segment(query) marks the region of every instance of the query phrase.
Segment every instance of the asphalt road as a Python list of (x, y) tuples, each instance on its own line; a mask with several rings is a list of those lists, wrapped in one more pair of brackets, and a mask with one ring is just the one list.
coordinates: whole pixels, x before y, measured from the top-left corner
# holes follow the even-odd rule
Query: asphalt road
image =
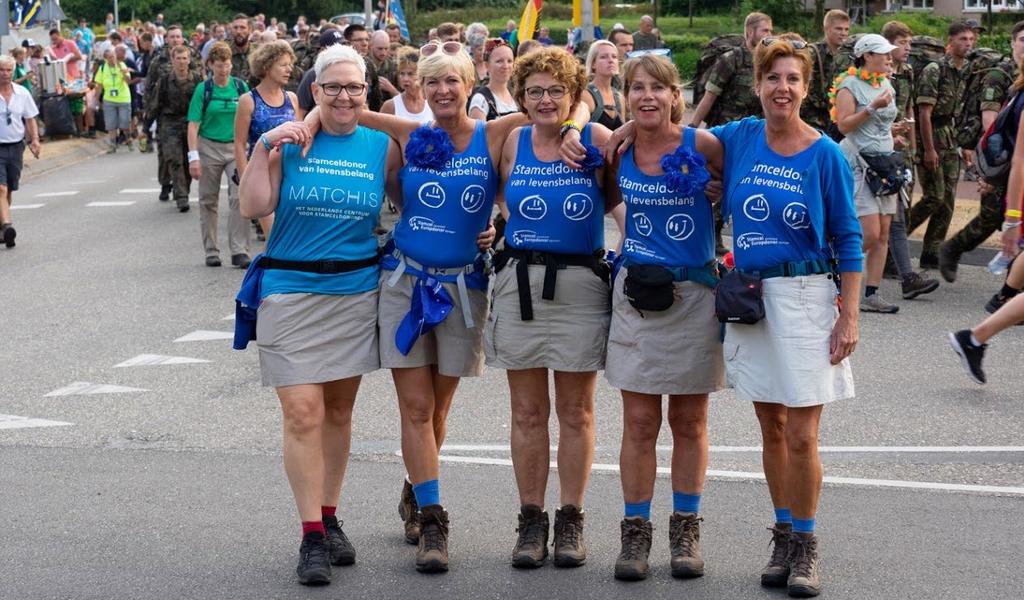
[[(390, 376), (380, 371), (365, 378), (357, 405), (352, 460), (339, 513), (359, 553), (358, 566), (336, 570), (334, 586), (308, 590), (292, 581), (299, 527), (280, 461), (280, 413), (273, 391), (260, 387), (256, 349), (232, 352), (229, 340), (174, 341), (198, 331), (228, 332), (241, 270), (204, 267), (196, 209), (182, 216), (168, 203), (156, 202), (155, 155), (120, 154), (97, 159), (26, 184), (15, 195), (18, 247), (0, 251), (0, 516), (0, 599), (396, 597), (497, 598), (543, 597), (740, 598), (782, 597), (757, 585), (757, 573), (766, 559), (771, 508), (760, 472), (759, 437), (752, 409), (727, 390), (712, 396), (710, 473), (703, 508), (707, 576), (697, 581), (674, 581), (668, 575), (667, 534), (671, 492), (667, 475), (660, 475), (655, 500), (654, 574), (643, 584), (622, 584), (612, 579), (622, 501), (616, 473), (621, 423), (619, 393), (600, 380), (597, 401), (597, 454), (586, 506), (590, 562), (578, 571), (515, 572), (507, 562), (515, 535), (516, 493), (508, 458), (508, 392), (503, 373), (494, 369), (461, 385), (451, 414), (441, 491), (453, 520), (451, 573), (428, 578), (412, 571), (412, 548), (402, 543), (395, 509), (403, 471), (398, 453), (398, 415)], [(993, 341), (986, 360), (990, 383), (982, 388), (967, 380), (944, 335), (983, 318), (982, 305), (1001, 283), (982, 267), (963, 266), (960, 280), (916, 301), (903, 302), (898, 315), (862, 315), (861, 342), (853, 361), (858, 398), (826, 407), (821, 434), (827, 480), (818, 520), (827, 598), (1020, 598), (1024, 579), (1019, 557), (1024, 549), (1024, 476), (1020, 358), (1024, 350), (1024, 329), (1011, 330)], [(205, 360), (156, 365), (142, 354)], [(898, 299), (896, 284), (886, 281), (882, 293)], [(669, 438), (663, 435), (661, 465), (667, 466)], [(553, 472), (549, 503), (557, 501), (557, 478)]]

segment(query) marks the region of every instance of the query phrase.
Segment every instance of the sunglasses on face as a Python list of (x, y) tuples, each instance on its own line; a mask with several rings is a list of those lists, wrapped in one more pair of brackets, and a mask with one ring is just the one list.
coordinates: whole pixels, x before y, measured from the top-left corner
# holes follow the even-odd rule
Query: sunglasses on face
[(333, 83), (326, 83), (322, 84), (318, 84), (325, 95), (330, 96), (338, 96), (344, 90), (349, 97), (357, 97), (362, 95), (366, 89), (366, 83), (351, 83), (347, 84)]
[(546, 88), (536, 86), (526, 88), (525, 93), (527, 98), (534, 101), (541, 101), (545, 93), (553, 100), (558, 100), (565, 96), (567, 90), (565, 86), (557, 85)]
[(430, 56), (440, 50), (445, 54), (454, 56), (455, 55), (462, 51), (463, 47), (461, 43), (456, 41), (440, 42), (433, 41), (435, 42), (430, 42), (420, 48), (420, 54), (424, 57)]
[(777, 38), (773, 37), (767, 37), (761, 40), (762, 46), (768, 47), (777, 42), (787, 42), (796, 50), (802, 50), (807, 48), (808, 44), (802, 40)]

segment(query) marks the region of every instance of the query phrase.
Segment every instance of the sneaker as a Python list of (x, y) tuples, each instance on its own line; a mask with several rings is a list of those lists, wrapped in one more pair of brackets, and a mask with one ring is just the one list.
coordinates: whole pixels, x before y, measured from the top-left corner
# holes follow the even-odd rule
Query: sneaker
[(953, 247), (951, 240), (942, 243), (939, 249), (938, 262), (938, 267), (941, 275), (946, 281), (951, 283), (956, 281), (958, 265), (960, 259), (961, 253)]
[(641, 517), (632, 517), (621, 520), (621, 550), (616, 562), (614, 575), (616, 579), (628, 581), (637, 581), (645, 579), (648, 575), (649, 569), (648, 559), (652, 542), (653, 526), (650, 521), (646, 521)]
[(986, 304), (984, 308), (989, 314), (993, 314), (999, 310), (1009, 299), (996, 292)]
[(927, 253), (922, 253), (920, 258), (919, 263), (920, 268), (925, 269), (937, 269), (939, 265), (938, 258), (935, 254)]
[(447, 572), (449, 567), (448, 547), (449, 533), (449, 520), (448, 513), (439, 505), (431, 505), (422, 508), (420, 512), (420, 533), (415, 561), (416, 570), (426, 573)]
[(338, 520), (335, 516), (325, 516), (322, 520), (326, 531), (329, 544), (329, 548), (330, 564), (337, 566), (347, 566), (355, 563), (356, 554), (353, 546), (342, 529), (343, 522)]
[(817, 538), (813, 533), (793, 533), (790, 537), (790, 552), (789, 556), (790, 572), (787, 582), (787, 592), (790, 597), (805, 598), (818, 596), (821, 592), (821, 585), (818, 561)]
[(861, 312), (873, 312), (889, 314), (893, 314), (899, 312), (899, 307), (887, 302), (877, 293), (864, 297), (861, 302), (860, 307)]
[(179, 213), (185, 213), (189, 212), (190, 208), (191, 207), (187, 204), (183, 204), (178, 206)]
[(986, 377), (982, 368), (982, 363), (987, 344), (983, 344), (978, 346), (972, 343), (970, 330), (961, 330), (954, 333), (952, 332), (948, 333), (949, 342), (954, 351), (960, 356), (963, 365), (969, 377), (978, 384), (986, 384)]
[(205, 260), (206, 266), (211, 267), (219, 267), (222, 265), (221, 260), (218, 256), (207, 256)]
[(936, 279), (926, 278), (915, 272), (911, 272), (902, 278), (902, 282), (901, 286), (903, 299), (911, 300), (921, 295), (933, 292), (940, 286), (940, 282)]
[(15, 240), (17, 233), (12, 224), (8, 223), (3, 225), (2, 230), (2, 236), (4, 244), (6, 248), (13, 248), (16, 244)]
[(530, 504), (522, 506), (518, 519), (519, 525), (517, 529), (518, 537), (512, 555), (513, 566), (517, 568), (537, 568), (542, 566), (548, 554), (547, 546), (549, 533), (549, 519), (547, 513), (538, 506)]
[(173, 188), (173, 185), (162, 185), (161, 190), (159, 196), (159, 201), (167, 201), (170, 199), (170, 195)]
[(584, 514), (579, 508), (573, 505), (566, 505), (555, 511), (553, 561), (556, 567), (570, 568), (582, 566), (586, 562), (587, 552), (585, 543), (583, 538)]
[(699, 577), (704, 574), (704, 564), (700, 542), (700, 521), (703, 520), (694, 513), (686, 513), (674, 512), (670, 520), (669, 532), (671, 556), (671, 566), (672, 576), (676, 578), (690, 578)]
[(331, 580), (330, 551), (327, 539), (322, 533), (314, 531), (306, 534), (303, 538), (299, 552), (299, 562), (296, 570), (300, 584), (312, 586), (329, 584)]
[(792, 523), (776, 523), (774, 527), (767, 528), (772, 532), (772, 538), (769, 545), (774, 546), (768, 563), (762, 570), (760, 578), (761, 585), (767, 587), (786, 587), (790, 571), (788, 559), (790, 548), (790, 539), (792, 535)]
[(241, 269), (245, 269), (249, 267), (251, 260), (249, 256), (245, 254), (234, 254), (231, 259), (232, 265)]
[(412, 485), (408, 480), (405, 479), (398, 509), (399, 515), (404, 523), (404, 535), (406, 542), (413, 545), (417, 544), (420, 536), (419, 510), (413, 490)]

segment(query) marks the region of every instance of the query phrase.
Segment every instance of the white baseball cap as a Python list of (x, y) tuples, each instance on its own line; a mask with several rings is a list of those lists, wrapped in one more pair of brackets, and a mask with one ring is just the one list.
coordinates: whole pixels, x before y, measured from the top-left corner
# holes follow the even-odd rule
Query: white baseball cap
[(854, 47), (854, 57), (860, 57), (869, 52), (879, 54), (887, 54), (898, 48), (888, 42), (884, 37), (878, 34), (866, 34), (858, 39)]

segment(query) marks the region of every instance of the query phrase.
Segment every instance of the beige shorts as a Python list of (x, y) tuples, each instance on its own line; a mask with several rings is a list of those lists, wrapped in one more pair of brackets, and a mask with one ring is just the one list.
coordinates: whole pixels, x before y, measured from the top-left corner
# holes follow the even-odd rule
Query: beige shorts
[(781, 404), (790, 407), (809, 407), (854, 397), (854, 385), (849, 359), (844, 359), (839, 365), (831, 365), (829, 348), (832, 329), (838, 316), (835, 285), (830, 275), (772, 278), (764, 280), (765, 319), (753, 325), (727, 324), (724, 350), (728, 382), (735, 390), (738, 400)]
[(342, 296), (304, 293), (274, 294), (264, 298), (258, 309), (256, 331), (263, 385), (277, 387), (331, 382), (371, 372), (379, 368), (377, 333), (377, 290), (359, 294)]
[(452, 377), (477, 377), (483, 372), (484, 362), (483, 339), (488, 310), (487, 294), (483, 290), (467, 289), (474, 323), (474, 328), (467, 328), (456, 283), (441, 284), (453, 299), (454, 307), (444, 321), (425, 334), (419, 337), (408, 355), (402, 355), (395, 343), (395, 332), (410, 308), (412, 290), (416, 280), (415, 275), (403, 274), (394, 286), (388, 286), (388, 280), (394, 272), (382, 269), (378, 313), (380, 358), (382, 368), (412, 368), (433, 365), (437, 365), (440, 374)]
[(570, 372), (596, 371), (604, 368), (607, 338), (610, 319), (610, 302), (608, 286), (589, 267), (573, 266), (558, 270), (554, 300), (541, 299), (545, 269), (544, 265), (529, 265), (529, 273), (534, 320), (521, 321), (516, 269), (517, 260), (511, 260), (495, 278), (491, 313), (485, 331), (485, 350), (488, 366), (513, 370), (541, 368)]
[(610, 385), (623, 390), (645, 394), (659, 395), (706, 394), (722, 389), (724, 385), (724, 365), (721, 340), (721, 325), (715, 316), (713, 290), (704, 285), (690, 281), (675, 283), (675, 300), (670, 308), (664, 311), (644, 311), (643, 317), (629, 302), (623, 291), (627, 268), (620, 271), (615, 280), (605, 376)]

